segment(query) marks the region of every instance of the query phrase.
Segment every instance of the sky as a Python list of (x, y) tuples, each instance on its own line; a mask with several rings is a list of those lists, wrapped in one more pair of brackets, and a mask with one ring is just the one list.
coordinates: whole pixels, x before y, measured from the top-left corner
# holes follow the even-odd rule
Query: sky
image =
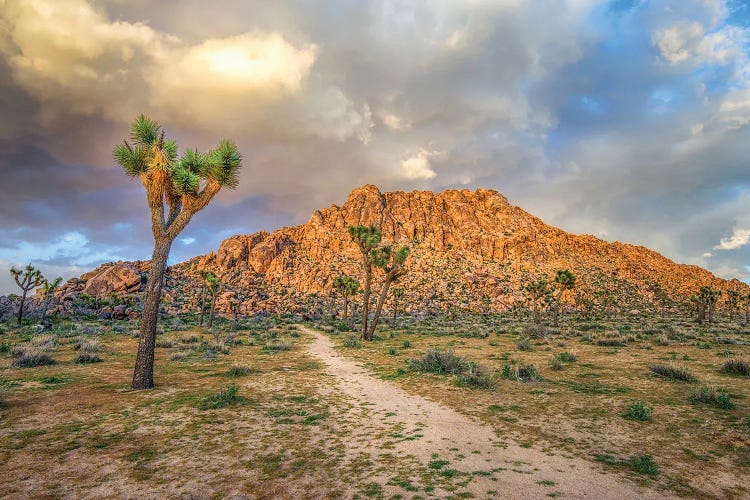
[(677, 262), (701, 265), (723, 278), (750, 279), (750, 7), (748, 0), (501, 0), (265, 1), (232, 0), (155, 2), (136, 0), (0, 0), (0, 294), (15, 291), (7, 268), (31, 262), (49, 276), (72, 277), (107, 261), (150, 258), (152, 241), (144, 191), (138, 180), (129, 179), (112, 159), (112, 147), (127, 136), (130, 122), (142, 112), (157, 120), (182, 148), (209, 149), (225, 137), (236, 141), (245, 159), (238, 189), (221, 192), (191, 223), (173, 245), (171, 263), (214, 250), (228, 236), (305, 222), (315, 209), (343, 203), (351, 189), (371, 182), (386, 190), (495, 188), (525, 210), (562, 229), (650, 247)]

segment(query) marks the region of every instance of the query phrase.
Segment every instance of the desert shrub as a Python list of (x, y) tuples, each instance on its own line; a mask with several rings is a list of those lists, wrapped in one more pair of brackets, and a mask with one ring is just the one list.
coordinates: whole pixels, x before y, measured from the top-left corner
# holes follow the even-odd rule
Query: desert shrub
[(653, 476), (657, 475), (658, 469), (651, 455), (638, 455), (630, 458), (629, 463), (632, 469), (640, 474), (646, 475)]
[(221, 388), (218, 393), (208, 396), (201, 401), (199, 408), (202, 410), (216, 409), (235, 404), (239, 399), (237, 395), (238, 391), (238, 385), (232, 384), (225, 389)]
[(171, 348), (175, 346), (175, 342), (171, 340), (167, 339), (157, 339), (154, 345), (158, 348)]
[(75, 359), (75, 363), (80, 364), (84, 364), (97, 363), (102, 361), (98, 354), (96, 352), (81, 351), (80, 350)]
[(505, 364), (501, 374), (502, 378), (525, 382), (531, 382), (541, 380), (541, 377), (538, 373), (533, 365), (517, 365)]
[(78, 337), (73, 344), (74, 349), (78, 351), (86, 352), (90, 353), (94, 353), (98, 352), (100, 348), (100, 344), (98, 339), (92, 338)]
[(668, 346), (672, 343), (666, 334), (662, 334), (657, 337), (656, 342), (658, 345), (663, 346)]
[(0, 346), (0, 353), (9, 353), (11, 349), (11, 344), (7, 343), (1, 343)]
[(404, 340), (402, 346), (404, 348), (411, 348), (411, 344), (408, 340)]
[(266, 342), (266, 343), (263, 349), (267, 351), (271, 351), (275, 352), (282, 351), (288, 351), (292, 349), (293, 345), (291, 341), (287, 339), (283, 339), (279, 340), (274, 340)]
[(411, 359), (409, 361), (410, 368), (415, 371), (426, 372), (440, 374), (456, 374), (461, 373), (465, 369), (467, 365), (465, 361), (451, 350), (442, 351), (438, 349), (431, 349), (424, 354), (421, 358)]
[(58, 341), (56, 337), (52, 335), (36, 335), (31, 338), (30, 343), (31, 346), (40, 351), (47, 351), (55, 349), (58, 345)]
[(732, 359), (725, 362), (720, 369), (721, 373), (733, 375), (737, 375), (741, 376), (750, 377), (750, 362), (740, 359)]
[(16, 357), (11, 366), (22, 368), (52, 365), (56, 362), (49, 354), (36, 350), (26, 348)]
[(457, 386), (492, 390), (495, 386), (495, 376), (483, 367), (472, 362), (466, 364), (465, 371), (456, 375), (455, 382)]
[(207, 342), (205, 348), (207, 353), (218, 354), (225, 354), (225, 355), (230, 353), (229, 347), (225, 344), (220, 342)]
[(398, 350), (396, 348), (392, 347), (390, 347), (388, 351), (388, 353), (389, 355), (398, 356), (399, 354)]
[(653, 408), (644, 404), (644, 403), (634, 401), (629, 405), (627, 409), (623, 414), (622, 417), (628, 420), (641, 421), (651, 421)]
[(722, 390), (714, 386), (703, 386), (694, 390), (691, 399), (692, 403), (700, 403), (710, 405), (722, 409), (731, 409), (735, 407), (729, 396)]
[(197, 343), (201, 341), (201, 337), (199, 335), (195, 334), (191, 334), (191, 335), (181, 337), (179, 342), (187, 344)]
[(627, 345), (624, 339), (618, 336), (619, 337), (608, 337), (597, 339), (595, 343), (599, 346), (617, 347), (621, 347)]
[(532, 348), (529, 337), (523, 337), (517, 342), (517, 346), (518, 350), (523, 351), (532, 351)]
[(670, 379), (689, 382), (694, 382), (697, 380), (695, 376), (691, 374), (688, 368), (682, 365), (673, 363), (668, 365), (653, 365), (649, 368), (651, 372), (658, 376)]
[(569, 363), (572, 362), (576, 362), (577, 360), (577, 355), (573, 352), (569, 351), (565, 351), (558, 354), (557, 357), (560, 361)]
[(188, 357), (188, 353), (182, 352), (175, 352), (170, 356), (170, 360), (175, 361), (185, 361)]
[(539, 324), (532, 324), (524, 327), (523, 331), (523, 335), (527, 337), (534, 338), (545, 338), (553, 332), (548, 328), (543, 325)]
[(353, 348), (357, 348), (362, 346), (358, 336), (350, 334), (345, 337), (343, 341), (343, 346)]
[(562, 361), (557, 357), (553, 357), (553, 358), (551, 362), (551, 369), (556, 371), (560, 371), (564, 369), (564, 365)]
[(227, 375), (231, 377), (241, 377), (249, 375), (254, 373), (258, 373), (260, 371), (256, 368), (247, 366), (233, 366), (228, 370)]

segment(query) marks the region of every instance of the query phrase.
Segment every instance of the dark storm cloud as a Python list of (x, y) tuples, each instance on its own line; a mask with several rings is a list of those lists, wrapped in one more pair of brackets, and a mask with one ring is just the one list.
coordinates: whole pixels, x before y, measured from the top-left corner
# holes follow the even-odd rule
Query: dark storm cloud
[(143, 1), (100, 0), (8, 1), (0, 9), (0, 168), (8, 181), (0, 189), (0, 260), (8, 264), (33, 247), (38, 261), (72, 273), (105, 257), (149, 258), (150, 237), (141, 186), (112, 167), (110, 148), (126, 134), (128, 122), (141, 111), (154, 115), (183, 146), (209, 148), (225, 135), (236, 139), (246, 158), (239, 189), (224, 193), (194, 220), (174, 246), (173, 261), (211, 250), (226, 236), (305, 221), (314, 209), (342, 202), (351, 188), (372, 182), (385, 189), (495, 188), (529, 211), (565, 229), (647, 245), (680, 262), (698, 263), (724, 276), (746, 276), (750, 224), (747, 168), (750, 101), (746, 13), (739, 2), (707, 1), (509, 1), (251, 2), (234, 0), (181, 2), (179, 7)]

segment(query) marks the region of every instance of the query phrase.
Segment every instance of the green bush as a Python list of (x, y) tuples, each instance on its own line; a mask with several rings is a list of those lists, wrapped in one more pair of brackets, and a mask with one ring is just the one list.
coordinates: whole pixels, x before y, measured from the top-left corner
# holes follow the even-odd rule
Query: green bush
[(466, 371), (456, 375), (455, 384), (461, 387), (465, 387), (492, 390), (495, 386), (495, 377), (484, 368), (470, 361), (466, 366)]
[(440, 374), (458, 374), (465, 370), (467, 366), (465, 360), (458, 356), (451, 350), (442, 351), (438, 349), (431, 349), (420, 358), (409, 360), (409, 365), (412, 370), (416, 371)]
[(642, 421), (650, 421), (652, 418), (652, 414), (653, 408), (644, 404), (640, 402), (632, 402), (622, 416), (627, 420)]
[(358, 348), (362, 346), (358, 336), (356, 335), (347, 335), (343, 341), (343, 346), (353, 348)]
[(541, 376), (538, 374), (534, 365), (516, 365), (506, 364), (503, 368), (501, 375), (502, 378), (524, 382), (532, 382), (541, 380)]
[(713, 386), (703, 386), (694, 390), (691, 399), (692, 403), (700, 403), (710, 405), (722, 409), (731, 409), (735, 407), (729, 396), (723, 390)]
[(568, 363), (577, 361), (577, 355), (573, 352), (567, 351), (566, 351), (559, 353), (557, 356), (560, 361)]
[(237, 403), (240, 399), (237, 395), (238, 391), (238, 386), (234, 384), (230, 384), (225, 391), (222, 387), (217, 394), (211, 395), (203, 399), (199, 406), (201, 410), (217, 409)]
[(637, 472), (644, 475), (655, 476), (658, 474), (658, 469), (651, 455), (640, 455), (631, 457), (629, 461), (630, 466)]
[(228, 370), (227, 375), (231, 377), (241, 377), (249, 375), (254, 373), (258, 373), (259, 371), (257, 368), (245, 366), (233, 366)]

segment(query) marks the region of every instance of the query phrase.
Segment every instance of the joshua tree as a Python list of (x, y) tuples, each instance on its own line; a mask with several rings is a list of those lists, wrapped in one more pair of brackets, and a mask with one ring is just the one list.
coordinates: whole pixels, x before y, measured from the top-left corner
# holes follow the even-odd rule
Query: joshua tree
[(360, 285), (359, 281), (352, 277), (345, 274), (342, 274), (334, 279), (333, 285), (335, 290), (339, 292), (343, 297), (343, 320), (347, 322), (348, 314), (349, 297), (353, 296), (359, 291)]
[(201, 288), (200, 309), (200, 317), (199, 326), (203, 326), (205, 313), (205, 298), (209, 280), (217, 277), (213, 272), (205, 270), (200, 270), (199, 273), (201, 280), (202, 284)]
[[(238, 185), (238, 172), (241, 166), (241, 156), (234, 143), (224, 140), (214, 149), (206, 153), (188, 149), (178, 160), (176, 142), (165, 139), (159, 124), (141, 114), (131, 125), (130, 144), (127, 140), (114, 148), (113, 154), (115, 159), (130, 177), (139, 177), (146, 190), (151, 217), (154, 248), (144, 298), (138, 351), (132, 383), (133, 389), (148, 389), (153, 387), (153, 367), (157, 320), (163, 282), (170, 250), (173, 242), (197, 212), (205, 208), (222, 187), (233, 188)], [(165, 204), (169, 209), (165, 215)]]
[(551, 293), (547, 279), (540, 279), (531, 282), (526, 285), (525, 290), (527, 294), (527, 298), (532, 304), (533, 315), (535, 324), (541, 323), (541, 316), (539, 308), (540, 302), (543, 302)]
[(393, 319), (394, 323), (397, 319), (398, 313), (398, 307), (399, 301), (404, 295), (405, 290), (402, 288), (395, 288), (392, 290), (393, 298)]
[(215, 312), (215, 305), (217, 297), (221, 290), (221, 282), (215, 274), (211, 273), (211, 274), (207, 280), (207, 287), (211, 297), (209, 321), (208, 325), (209, 329), (213, 329), (213, 323)]
[(698, 294), (694, 298), (694, 302), (696, 303), (697, 321), (701, 325), (707, 316), (709, 323), (713, 323), (713, 317), (715, 308), (715, 304), (720, 293), (721, 292), (712, 290), (710, 286), (702, 286)]
[(554, 326), (558, 326), (559, 322), (559, 316), (562, 303), (562, 299), (566, 291), (573, 289), (576, 281), (576, 276), (569, 270), (565, 269), (563, 270), (558, 270), (554, 281), (556, 286), (556, 290), (554, 308)]
[(44, 299), (43, 305), (40, 312), (41, 316), (41, 320), (45, 322), (47, 321), (47, 311), (48, 311), (50, 302), (56, 291), (59, 287), (62, 282), (62, 277), (58, 277), (51, 282), (45, 279), (42, 283), (42, 288)]
[(729, 317), (730, 321), (734, 321), (734, 314), (736, 311), (741, 298), (740, 292), (733, 290), (727, 290), (727, 304), (729, 311)]
[(371, 290), (373, 261), (372, 260), (372, 253), (382, 239), (382, 233), (376, 226), (364, 226), (361, 225), (349, 227), (349, 233), (351, 238), (358, 246), (362, 255), (362, 259), (363, 270), (365, 278), (363, 292), (361, 339), (367, 340), (368, 325), (369, 305)]
[(390, 246), (385, 246), (372, 251), (372, 260), (375, 266), (383, 269), (385, 274), (380, 294), (372, 321), (367, 331), (367, 335), (365, 340), (372, 340), (374, 336), (374, 332), (379, 320), (382, 310), (383, 305), (387, 297), (391, 284), (406, 273), (403, 265), (409, 254), (410, 250), (407, 246), (402, 246), (395, 250)]
[(43, 284), (45, 280), (41, 272), (29, 264), (25, 268), (21, 269), (11, 268), (10, 272), (17, 284), (22, 289), (22, 294), (17, 319), (19, 327), (22, 323), (22, 320), (27, 293), (31, 290)]

